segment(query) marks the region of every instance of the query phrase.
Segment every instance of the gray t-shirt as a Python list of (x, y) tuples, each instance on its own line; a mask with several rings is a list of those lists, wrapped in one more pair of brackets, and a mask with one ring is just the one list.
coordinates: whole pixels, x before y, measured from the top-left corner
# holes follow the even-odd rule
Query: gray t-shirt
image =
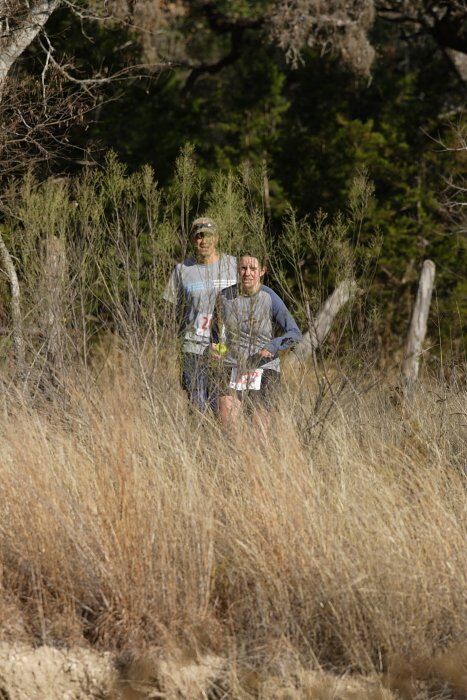
[(220, 291), (235, 284), (237, 280), (237, 265), (236, 258), (229, 255), (221, 254), (216, 262), (209, 264), (198, 264), (195, 258), (190, 258), (175, 266), (163, 295), (164, 300), (176, 305), (179, 318), (184, 352), (202, 354), (210, 343), (211, 324), (217, 295)]

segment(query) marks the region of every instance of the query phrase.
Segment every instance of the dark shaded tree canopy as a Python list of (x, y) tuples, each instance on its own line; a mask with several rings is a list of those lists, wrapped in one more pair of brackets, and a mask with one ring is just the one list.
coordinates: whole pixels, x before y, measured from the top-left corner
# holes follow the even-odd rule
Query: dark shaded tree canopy
[[(384, 242), (375, 277), (375, 291), (385, 306), (385, 332), (401, 334), (400, 319), (407, 317), (420, 263), (426, 256), (434, 259), (438, 267), (437, 289), (440, 313), (452, 321), (465, 294), (465, 225), (461, 214), (454, 217), (445, 197), (465, 172), (466, 150), (458, 147), (464, 127), (467, 37), (467, 14), (464, 2), (368, 0), (334, 0), (328, 3), (274, 0), (234, 0), (118, 1), (106, 3), (94, 2), (54, 5), (43, 34), (39, 33), (10, 70), (9, 77), (23, 92), (22, 109), (4, 101), (2, 109), (22, 139), (26, 135), (22, 110), (27, 103), (32, 125), (44, 91), (55, 87), (69, 102), (60, 102), (40, 117), (51, 120), (46, 135), (62, 143), (61, 157), (47, 158), (47, 172), (78, 171), (84, 163), (99, 163), (108, 149), (113, 149), (131, 170), (150, 162), (161, 184), (168, 184), (179, 149), (188, 141), (195, 145), (199, 167), (208, 176), (244, 163), (268, 169), (271, 236), (281, 239), (281, 217), (291, 204), (301, 216), (313, 217), (322, 208), (332, 215), (346, 207), (353, 175), (364, 168), (375, 185), (375, 202), (357, 243), (362, 246), (378, 232)], [(3, 50), (21, 18), (8, 21), (8, 14), (22, 2), (1, 2)], [(123, 75), (125, 80), (103, 80), (96, 90), (78, 81), (91, 76)], [(41, 149), (40, 131), (32, 148)], [(126, 74), (130, 66), (141, 66), (139, 71)], [(40, 88), (44, 74), (51, 78)]]

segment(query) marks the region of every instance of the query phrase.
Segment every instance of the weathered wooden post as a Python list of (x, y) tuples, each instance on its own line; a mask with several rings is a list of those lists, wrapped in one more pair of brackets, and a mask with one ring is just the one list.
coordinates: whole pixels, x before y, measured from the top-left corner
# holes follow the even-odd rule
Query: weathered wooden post
[(323, 343), (331, 328), (335, 318), (341, 309), (356, 293), (358, 288), (356, 282), (351, 280), (343, 280), (337, 287), (331, 295), (326, 300), (316, 315), (314, 319), (311, 319), (311, 326), (310, 330), (304, 334), (301, 341), (294, 351), (294, 359), (303, 361), (308, 357)]
[(402, 388), (403, 392), (406, 396), (411, 394), (418, 377), (420, 357), (422, 353), (422, 348), (426, 333), (428, 316), (434, 283), (435, 273), (435, 265), (433, 261), (429, 260), (425, 260), (422, 266), (417, 294), (405, 347), (401, 371), (402, 377)]
[(12, 334), (15, 353), (15, 360), (17, 369), (19, 376), (23, 376), (25, 369), (25, 349), (21, 311), (20, 302), (20, 287), (15, 267), (10, 253), (0, 231), (0, 256), (10, 283), (11, 297)]

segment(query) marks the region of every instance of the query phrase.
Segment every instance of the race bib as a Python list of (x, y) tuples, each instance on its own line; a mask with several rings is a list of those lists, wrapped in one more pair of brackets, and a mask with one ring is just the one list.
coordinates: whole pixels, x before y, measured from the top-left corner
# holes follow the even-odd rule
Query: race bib
[(197, 336), (208, 338), (210, 337), (210, 330), (213, 314), (211, 313), (209, 314), (198, 314), (195, 321), (195, 332)]
[(238, 391), (249, 390), (260, 390), (261, 384), (263, 369), (257, 369), (242, 373), (238, 372), (237, 368), (233, 368), (232, 371), (229, 387)]
[(192, 330), (188, 331), (185, 336), (186, 339), (196, 340), (200, 338), (210, 339), (211, 325), (213, 314), (211, 313), (199, 313), (195, 319)]

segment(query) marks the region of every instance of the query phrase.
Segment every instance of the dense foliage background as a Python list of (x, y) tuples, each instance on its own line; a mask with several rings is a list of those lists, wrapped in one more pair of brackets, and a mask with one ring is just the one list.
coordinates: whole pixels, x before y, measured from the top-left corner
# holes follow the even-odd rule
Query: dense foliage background
[[(447, 181), (461, 177), (466, 165), (466, 150), (446, 150), (445, 146), (456, 146), (462, 129), (466, 87), (432, 35), (411, 30), (410, 26), (378, 14), (368, 37), (376, 53), (370, 72), (357, 71), (339, 50), (325, 50), (326, 45), (303, 47), (298, 60), (287, 60), (287, 52), (263, 30), (276, 3), (266, 0), (255, 2), (198, 2), (155, 3), (160, 15), (139, 15), (136, 22), (105, 23), (87, 20), (83, 34), (83, 22), (64, 7), (55, 12), (46, 26), (56, 55), (72, 56), (79, 76), (97, 64), (114, 73), (131, 63), (160, 60), (163, 70), (105, 86), (98, 101), (71, 133), (73, 148), (62, 158), (47, 162), (48, 173), (79, 172), (85, 164), (102, 164), (107, 151), (112, 148), (130, 172), (150, 163), (161, 188), (172, 184), (177, 155), (187, 141), (194, 145), (198, 167), (205, 180), (204, 195), (217, 174), (245, 165), (267, 170), (264, 205), (270, 239), (280, 243), (284, 216), (292, 205), (299, 216), (313, 220), (321, 208), (331, 217), (349, 207), (349, 194), (355, 174), (364, 170), (374, 185), (374, 198), (359, 231), (349, 232), (353, 247), (364, 247), (380, 235), (382, 246), (373, 272), (372, 302), (381, 306), (379, 332), (384, 348), (394, 347), (404, 338), (422, 259), (432, 258), (437, 264), (437, 289), (431, 317), (431, 334), (435, 339), (440, 335), (459, 352), (467, 293), (464, 271), (466, 265), (465, 224), (451, 213)], [(33, 44), (23, 59), (21, 70), (39, 77), (44, 58), (40, 46)], [(310, 286), (317, 282), (312, 261), (305, 249), (301, 263)], [(200, 209), (206, 204), (201, 196)]]

